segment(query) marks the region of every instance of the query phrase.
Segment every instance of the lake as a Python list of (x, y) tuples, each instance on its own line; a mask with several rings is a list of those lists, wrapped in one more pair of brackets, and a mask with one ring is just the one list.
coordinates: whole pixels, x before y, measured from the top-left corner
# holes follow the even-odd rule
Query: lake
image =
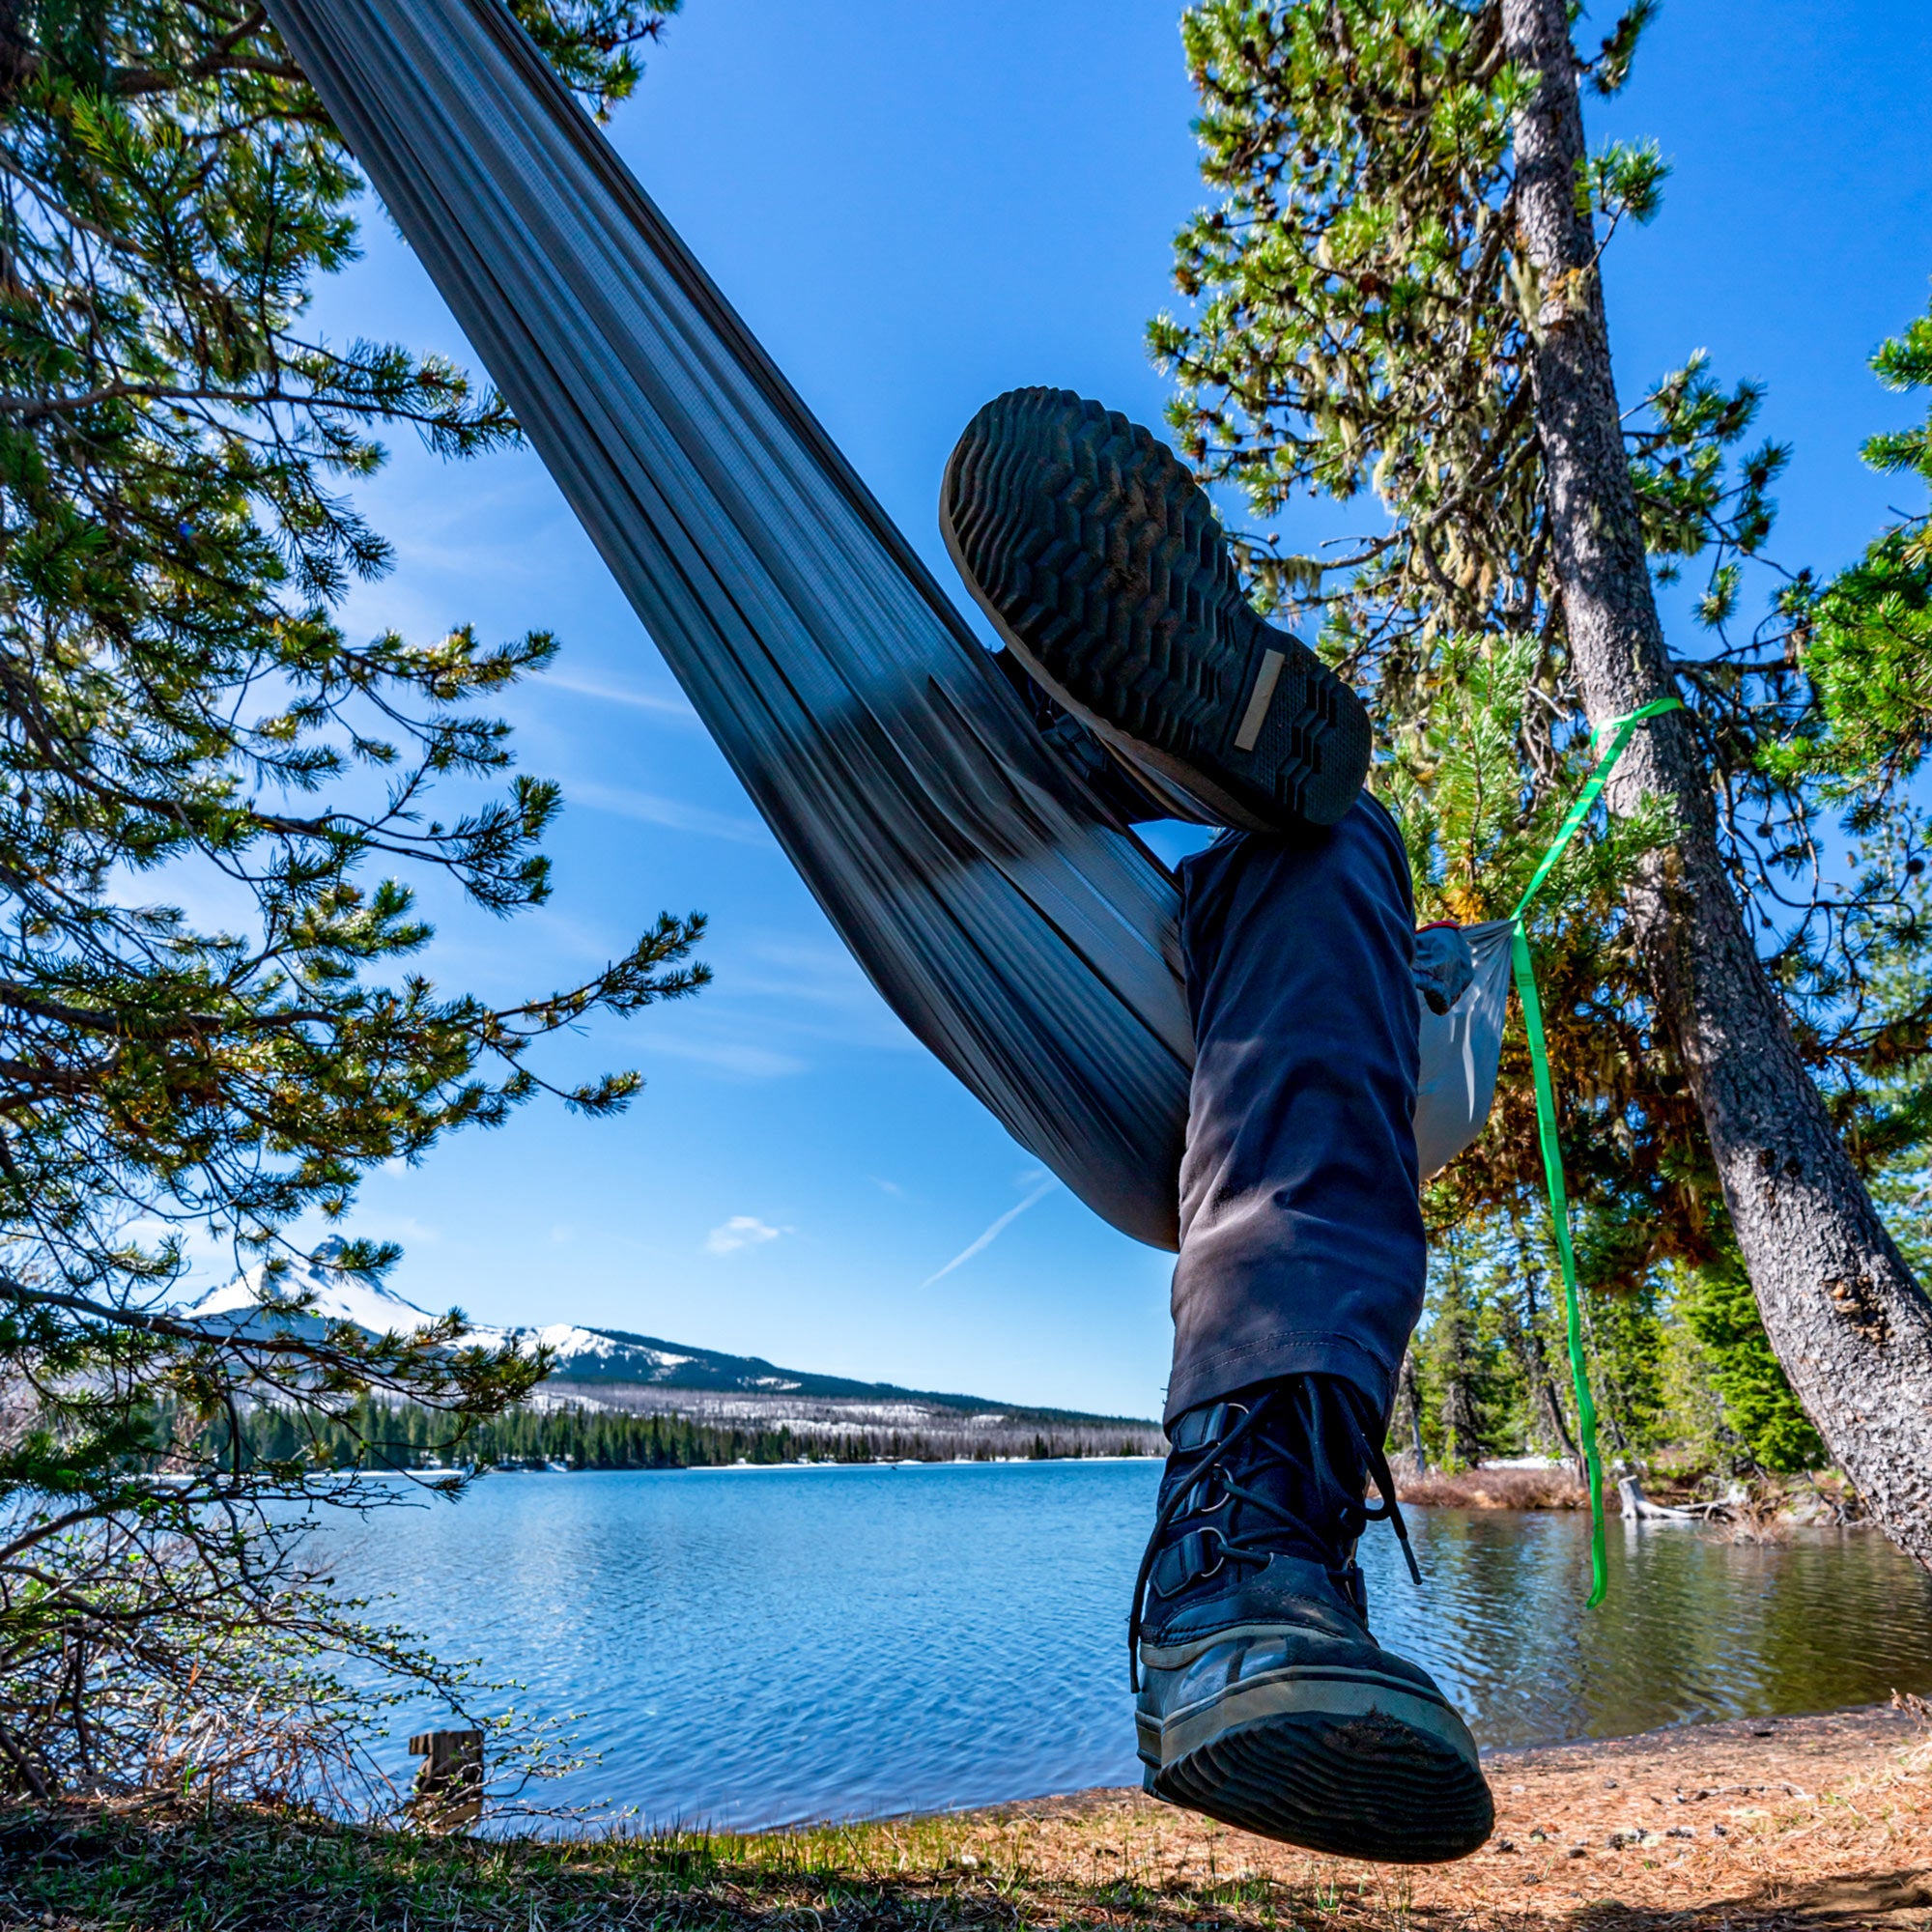
[[(602, 1759), (548, 1795), (633, 1806), (643, 1821), (742, 1827), (967, 1806), (1139, 1778), (1126, 1680), (1126, 1601), (1151, 1517), (1159, 1463), (1126, 1461), (984, 1464), (747, 1467), (666, 1472), (491, 1475), (458, 1504), (389, 1510), (329, 1525), (323, 1545), (344, 1587), (395, 1594), (384, 1611), (497, 1678), (522, 1681), (518, 1704), (543, 1714), (582, 1713), (575, 1735)], [(1781, 1543), (1740, 1546), (1699, 1527), (1610, 1524), (1608, 1601), (1588, 1611), (1587, 1520), (1578, 1515), (1414, 1510), (1407, 1513), (1425, 1580), (1415, 1591), (1385, 1527), (1363, 1542), (1377, 1636), (1433, 1670), (1490, 1747), (1613, 1735), (1707, 1719), (1810, 1712), (1932, 1689), (1932, 1580), (1873, 1531), (1797, 1530)]]

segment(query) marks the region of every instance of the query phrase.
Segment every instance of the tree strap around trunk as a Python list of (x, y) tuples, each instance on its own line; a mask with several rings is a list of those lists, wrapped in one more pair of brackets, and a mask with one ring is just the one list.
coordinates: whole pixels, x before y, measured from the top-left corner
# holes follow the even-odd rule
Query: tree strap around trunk
[(1568, 1351), (1577, 1404), (1578, 1429), (1591, 1509), (1592, 1588), (1586, 1604), (1595, 1607), (1606, 1591), (1606, 1561), (1602, 1463), (1597, 1440), (1596, 1410), (1585, 1355), (1575, 1255), (1546, 1036), (1523, 916), (1598, 799), (1639, 723), (1681, 706), (1672, 696), (1653, 701), (1608, 722), (1592, 736), (1603, 749), (1594, 771), (1574, 804), (1513, 913), (1513, 971), (1522, 1009), (1532, 1067), (1540, 1144), (1564, 1292)]

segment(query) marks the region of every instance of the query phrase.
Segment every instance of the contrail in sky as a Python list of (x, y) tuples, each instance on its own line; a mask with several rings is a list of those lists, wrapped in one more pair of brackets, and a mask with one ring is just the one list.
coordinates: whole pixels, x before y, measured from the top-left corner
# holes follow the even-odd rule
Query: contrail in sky
[(611, 702), (696, 722), (696, 713), (680, 693), (660, 693), (630, 686), (611, 686), (561, 672), (546, 672), (543, 678), (544, 686), (605, 702)]
[(1017, 1218), (1061, 1184), (1056, 1178), (1049, 1177), (1013, 1207), (1002, 1214), (967, 1247), (920, 1286), (929, 1287), (981, 1253)]

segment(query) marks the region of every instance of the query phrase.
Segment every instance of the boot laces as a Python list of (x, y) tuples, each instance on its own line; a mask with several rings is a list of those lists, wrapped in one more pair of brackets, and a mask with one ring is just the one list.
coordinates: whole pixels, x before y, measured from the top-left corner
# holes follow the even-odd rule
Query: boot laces
[[(1137, 1574), (1129, 1621), (1130, 1687), (1139, 1691), (1138, 1655), (1151, 1585), (1172, 1525), (1197, 1497), (1203, 1514), (1237, 1504), (1245, 1511), (1238, 1531), (1214, 1523), (1193, 1533), (1215, 1548), (1214, 1559), (1189, 1580), (1212, 1576), (1226, 1564), (1263, 1568), (1278, 1553), (1285, 1537), (1321, 1546), (1323, 1540), (1299, 1515), (1252, 1485), (1253, 1474), (1271, 1463), (1296, 1461), (1290, 1449), (1262, 1437), (1260, 1457), (1236, 1461), (1236, 1452), (1257, 1437), (1264, 1422), (1284, 1407), (1292, 1382), (1275, 1382), (1248, 1404), (1225, 1403), (1228, 1412), (1244, 1411), (1173, 1489), (1160, 1507)], [(1421, 1573), (1396, 1496), (1396, 1484), (1381, 1444), (1362, 1418), (1359, 1396), (1347, 1384), (1325, 1378), (1336, 1393), (1354, 1447), (1381, 1500), (1373, 1505), (1333, 1468), (1312, 1399), (1300, 1444), (1303, 1462), (1320, 1490), (1339, 1497), (1342, 1543), (1350, 1549), (1368, 1522), (1388, 1520), (1395, 1531), (1413, 1585), (1421, 1586)], [(1227, 1522), (1236, 1521), (1236, 1511), (1230, 1507)]]

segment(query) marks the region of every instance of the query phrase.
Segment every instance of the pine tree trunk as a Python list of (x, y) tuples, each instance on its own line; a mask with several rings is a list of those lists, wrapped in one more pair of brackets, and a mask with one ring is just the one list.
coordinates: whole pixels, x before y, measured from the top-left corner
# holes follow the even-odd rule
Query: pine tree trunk
[[(1628, 812), (1648, 793), (1674, 809), (1678, 838), (1640, 868), (1627, 901), (1653, 996), (1690, 1075), (1766, 1329), (1801, 1402), (1875, 1519), (1902, 1548), (1932, 1567), (1932, 1314), (1836, 1135), (1747, 931), (1721, 856), (1712, 789), (1688, 715), (1674, 711), (1640, 727), (1608, 791), (1611, 810)], [(1585, 147), (1566, 0), (1500, 0), (1504, 39), (1513, 61), (1542, 84), (1515, 126), (1519, 242), (1536, 274), (1539, 297), (1533, 372), (1554, 557), (1573, 663), (1593, 725), (1674, 691), (1624, 452), (1591, 225), (1577, 204)]]
[(1437, 1324), (1445, 1329), (1439, 1360), (1441, 1390), (1438, 1417), (1452, 1467), (1463, 1469), (1476, 1467), (1485, 1457), (1470, 1377), (1467, 1311), (1463, 1308), (1444, 1309)]
[(1587, 1463), (1568, 1428), (1561, 1402), (1552, 1379), (1547, 1373), (1541, 1374), (1535, 1385), (1537, 1405), (1542, 1409), (1542, 1419), (1562, 1458), (1576, 1469), (1579, 1480), (1587, 1483)]
[(1530, 1393), (1533, 1431), (1539, 1419), (1565, 1460), (1575, 1466), (1579, 1480), (1587, 1483), (1587, 1468), (1581, 1451), (1570, 1433), (1550, 1368), (1544, 1337), (1544, 1313), (1537, 1294), (1536, 1270), (1530, 1265), (1525, 1228), (1519, 1217), (1512, 1228), (1521, 1281), (1521, 1299), (1515, 1320), (1520, 1365)]
[(1426, 1445), (1422, 1430), (1422, 1391), (1412, 1347), (1405, 1354), (1397, 1381), (1396, 1422), (1399, 1427), (1406, 1421), (1417, 1476), (1426, 1474), (1429, 1467)]

